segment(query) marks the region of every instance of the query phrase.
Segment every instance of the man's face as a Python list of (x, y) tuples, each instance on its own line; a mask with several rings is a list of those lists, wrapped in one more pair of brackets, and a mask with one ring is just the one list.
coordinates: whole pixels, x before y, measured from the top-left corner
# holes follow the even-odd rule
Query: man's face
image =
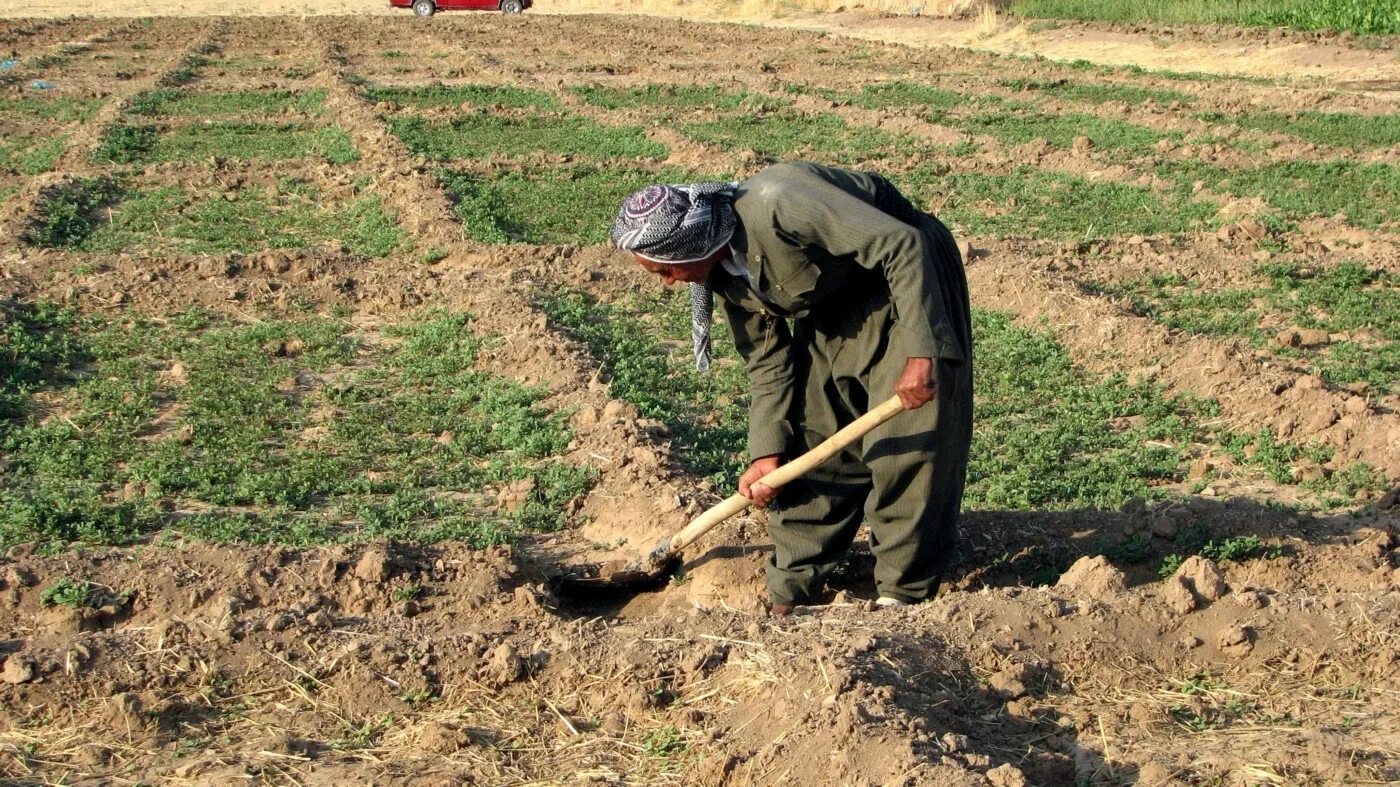
[(634, 254), (634, 258), (643, 269), (658, 276), (663, 284), (668, 286), (678, 283), (703, 283), (707, 281), (714, 265), (728, 253), (726, 248), (706, 259), (690, 263), (676, 264), (659, 263)]

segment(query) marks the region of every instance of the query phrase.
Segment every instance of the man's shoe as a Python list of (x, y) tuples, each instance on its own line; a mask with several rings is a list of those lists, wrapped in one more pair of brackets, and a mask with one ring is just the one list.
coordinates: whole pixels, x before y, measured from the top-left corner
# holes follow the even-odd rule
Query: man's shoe
[(894, 597), (885, 596), (881, 596), (876, 599), (875, 603), (877, 607), (898, 607), (909, 606), (911, 603)]

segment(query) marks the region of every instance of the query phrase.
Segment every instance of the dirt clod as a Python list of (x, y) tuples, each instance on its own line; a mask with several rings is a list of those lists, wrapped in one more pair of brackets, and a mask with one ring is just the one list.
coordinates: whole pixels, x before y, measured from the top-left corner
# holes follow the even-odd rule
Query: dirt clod
[(1018, 768), (1009, 763), (1005, 763), (986, 772), (986, 776), (992, 787), (1030, 787), (1030, 783), (1025, 774)]
[(1105, 556), (1080, 557), (1059, 579), (1055, 587), (1069, 593), (1081, 595), (1090, 599), (1100, 600), (1110, 598), (1126, 591), (1126, 581), (1122, 572), (1111, 564)]
[(1217, 565), (1210, 559), (1198, 555), (1187, 558), (1175, 572), (1174, 577), (1199, 600), (1208, 601), (1215, 601), (1223, 597), (1228, 591), (1228, 587)]

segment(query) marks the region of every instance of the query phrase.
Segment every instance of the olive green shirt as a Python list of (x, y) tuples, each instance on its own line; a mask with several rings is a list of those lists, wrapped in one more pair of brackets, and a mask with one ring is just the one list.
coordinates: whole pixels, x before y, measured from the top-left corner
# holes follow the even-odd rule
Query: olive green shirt
[(888, 352), (910, 357), (965, 359), (965, 351), (954, 330), (931, 256), (928, 237), (921, 225), (927, 219), (881, 176), (800, 162), (771, 166), (739, 186), (733, 203), (741, 224), (730, 244), (746, 258), (750, 283), (716, 267), (710, 283), (721, 296), (738, 352), (745, 359), (751, 394), (748, 446), (751, 459), (786, 452), (793, 444), (792, 404), (798, 393), (791, 350), (793, 338), (787, 319), (820, 319), (823, 314), (842, 309), (856, 288), (886, 286), (896, 316)]

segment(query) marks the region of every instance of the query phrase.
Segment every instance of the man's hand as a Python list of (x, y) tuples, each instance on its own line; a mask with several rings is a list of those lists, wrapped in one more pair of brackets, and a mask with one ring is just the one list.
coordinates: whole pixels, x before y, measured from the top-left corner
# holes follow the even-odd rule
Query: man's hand
[(924, 357), (909, 357), (896, 384), (896, 392), (906, 410), (912, 410), (921, 407), (937, 395), (937, 386), (933, 378), (933, 359)]
[(764, 508), (777, 496), (777, 490), (756, 481), (779, 467), (782, 459), (777, 455), (770, 455), (753, 460), (749, 467), (739, 479), (738, 490), (740, 495), (749, 499), (757, 508)]

